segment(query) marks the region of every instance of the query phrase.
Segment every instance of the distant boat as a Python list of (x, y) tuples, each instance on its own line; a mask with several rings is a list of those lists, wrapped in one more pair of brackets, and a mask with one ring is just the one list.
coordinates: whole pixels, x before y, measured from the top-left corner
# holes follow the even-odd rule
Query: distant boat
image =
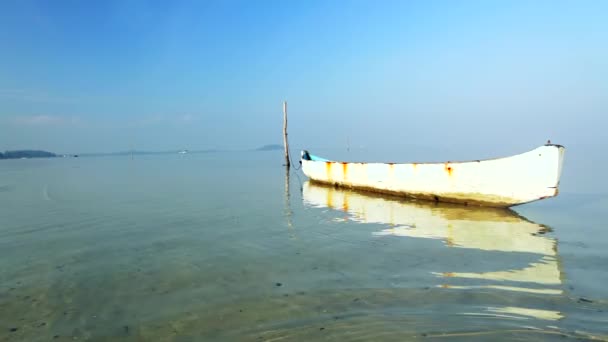
[(177, 153), (179, 154), (187, 154), (188, 152), (188, 150), (182, 150)]
[(525, 153), (508, 157), (492, 159), (461, 162), (429, 163), (364, 163), (331, 161), (311, 154), (304, 150), (301, 154), (302, 170), (307, 177), (314, 181), (340, 186), (418, 199), (494, 207), (509, 207), (557, 196), (565, 150), (564, 146), (549, 143)]

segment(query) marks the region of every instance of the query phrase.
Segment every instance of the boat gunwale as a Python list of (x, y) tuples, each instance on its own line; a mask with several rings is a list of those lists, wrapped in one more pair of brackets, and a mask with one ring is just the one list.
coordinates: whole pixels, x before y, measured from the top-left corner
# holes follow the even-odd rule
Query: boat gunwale
[[(528, 151), (516, 154), (506, 156), (490, 158), (483, 159), (469, 160), (456, 161), (434, 162), (361, 162), (349, 161), (329, 160), (324, 160), (300, 159), (310, 162), (330, 163), (351, 164), (365, 164), (372, 165), (370, 164), (393, 165), (430, 165), (434, 164), (438, 165), (445, 164), (455, 164), (476, 163), (506, 159), (517, 157), (531, 152), (539, 148), (544, 147), (553, 147), (566, 149), (563, 145), (557, 144), (544, 144)], [(315, 155), (314, 156), (325, 159), (325, 158)], [(302, 150), (307, 152), (307, 150)]]

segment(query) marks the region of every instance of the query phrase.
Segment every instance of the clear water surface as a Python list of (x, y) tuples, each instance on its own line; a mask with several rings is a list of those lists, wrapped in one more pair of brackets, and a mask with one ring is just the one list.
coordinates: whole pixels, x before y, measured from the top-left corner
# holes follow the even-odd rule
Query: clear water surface
[(579, 339), (608, 339), (608, 233), (606, 229), (608, 196), (564, 192), (557, 198), (520, 207), (514, 212), (411, 202), (310, 184), (303, 175), (293, 172), (288, 180), (278, 152), (234, 153), (197, 154), (0, 161), (0, 341), (124, 340), (327, 341), (394, 341), (447, 338), (457, 340), (519, 339), (534, 340)]

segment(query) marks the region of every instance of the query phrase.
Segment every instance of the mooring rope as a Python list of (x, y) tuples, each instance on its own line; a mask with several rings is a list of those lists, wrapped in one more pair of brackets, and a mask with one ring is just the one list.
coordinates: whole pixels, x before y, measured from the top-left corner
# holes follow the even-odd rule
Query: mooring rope
[(297, 171), (301, 169), (301, 165), (298, 167), (296, 167), (291, 158), (291, 150), (292, 149), (288, 148), (288, 155), (291, 167), (292, 165), (296, 171)]

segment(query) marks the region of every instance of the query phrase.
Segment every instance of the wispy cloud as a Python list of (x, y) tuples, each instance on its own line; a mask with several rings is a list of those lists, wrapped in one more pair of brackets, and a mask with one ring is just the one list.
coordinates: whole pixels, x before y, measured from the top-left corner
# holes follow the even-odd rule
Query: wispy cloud
[(137, 120), (136, 119), (136, 124), (146, 125), (150, 125), (164, 123), (166, 119), (163, 115), (158, 114), (154, 115), (145, 116)]
[(168, 115), (156, 114), (143, 117), (136, 121), (137, 124), (146, 125), (163, 124), (163, 125), (167, 124), (178, 125), (189, 124), (197, 120), (198, 120), (199, 116), (192, 114)]
[(75, 116), (46, 115), (31, 115), (27, 116), (17, 116), (12, 119), (13, 123), (18, 125), (39, 126), (58, 125), (75, 124), (80, 122), (79, 118)]
[(75, 97), (64, 97), (51, 94), (39, 91), (35, 91), (18, 89), (0, 89), (0, 98), (10, 99), (29, 102), (57, 103), (75, 103), (80, 101), (80, 99)]
[(198, 118), (194, 115), (190, 114), (183, 114), (185, 115), (181, 115), (177, 118), (179, 122), (185, 123), (189, 123), (196, 120)]

